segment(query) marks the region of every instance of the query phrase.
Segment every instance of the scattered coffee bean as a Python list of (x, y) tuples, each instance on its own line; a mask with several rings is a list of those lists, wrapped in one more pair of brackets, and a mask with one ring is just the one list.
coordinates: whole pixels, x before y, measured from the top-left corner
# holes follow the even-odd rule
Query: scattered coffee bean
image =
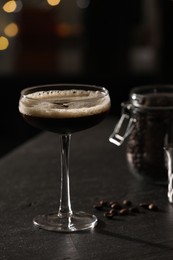
[(111, 204), (111, 208), (116, 209), (121, 209), (122, 207), (119, 202), (115, 201), (116, 202), (111, 202), (110, 206)]
[(158, 211), (158, 208), (156, 204), (152, 203), (150, 205), (149, 203), (148, 209), (154, 211)]
[(127, 206), (128, 207), (132, 205), (132, 202), (130, 200), (124, 199), (126, 200), (122, 200), (124, 201), (122, 202), (124, 206)]
[(108, 201), (106, 200), (100, 200), (99, 203), (101, 206), (107, 206), (108, 205)]
[(108, 204), (107, 200), (101, 200), (92, 206), (94, 207), (94, 208), (99, 210), (103, 210)]
[(109, 211), (108, 212), (104, 212), (104, 216), (108, 218), (113, 218), (114, 216), (114, 214)]
[(157, 205), (154, 203), (140, 203), (139, 206), (149, 210), (157, 211), (158, 209)]
[(114, 215), (118, 214), (116, 213), (118, 212), (114, 209), (111, 209), (109, 212)]
[(140, 208), (143, 208), (152, 211), (158, 211), (158, 207), (155, 203), (147, 202), (140, 202), (138, 206), (134, 206), (132, 207), (133, 204), (132, 201), (126, 199), (122, 201), (122, 204), (117, 201), (110, 201), (103, 199), (93, 205), (94, 208), (101, 211), (104, 211), (104, 216), (110, 219), (111, 219), (115, 216), (124, 216), (133, 213), (140, 213)]
[(119, 215), (125, 216), (123, 215), (128, 215), (128, 209), (127, 208), (123, 208), (119, 210)]

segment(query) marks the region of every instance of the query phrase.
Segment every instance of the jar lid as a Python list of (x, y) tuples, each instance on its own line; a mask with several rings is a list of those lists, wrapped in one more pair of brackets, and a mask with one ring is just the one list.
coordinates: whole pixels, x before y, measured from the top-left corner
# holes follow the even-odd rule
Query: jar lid
[(136, 108), (144, 109), (157, 110), (168, 110), (173, 109), (173, 85), (169, 85), (165, 84), (167, 85), (148, 85), (140, 86), (133, 88), (130, 92), (130, 100), (132, 105)]

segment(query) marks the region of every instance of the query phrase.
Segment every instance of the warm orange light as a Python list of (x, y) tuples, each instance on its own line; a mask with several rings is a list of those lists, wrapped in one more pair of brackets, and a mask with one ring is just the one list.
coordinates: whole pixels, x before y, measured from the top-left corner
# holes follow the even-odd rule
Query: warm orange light
[(55, 6), (59, 4), (61, 0), (47, 0), (48, 4), (52, 6)]
[(68, 37), (73, 35), (77, 35), (81, 33), (81, 29), (80, 25), (78, 25), (74, 24), (74, 25), (66, 23), (59, 23), (56, 27), (56, 34), (57, 32), (58, 36), (63, 37)]
[(9, 42), (7, 38), (3, 36), (0, 36), (0, 50), (4, 50), (8, 48), (9, 44)]
[(4, 32), (8, 37), (12, 37), (16, 36), (19, 30), (17, 24), (15, 23), (11, 23), (9, 24), (5, 27)]
[(16, 2), (13, 0), (6, 2), (3, 6), (3, 10), (8, 13), (10, 13), (14, 12), (17, 6)]

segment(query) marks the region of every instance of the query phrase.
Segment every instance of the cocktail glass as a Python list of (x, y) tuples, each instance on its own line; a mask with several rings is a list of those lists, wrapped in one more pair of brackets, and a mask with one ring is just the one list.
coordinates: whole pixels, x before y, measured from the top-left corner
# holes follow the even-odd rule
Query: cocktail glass
[(111, 104), (110, 98), (108, 90), (105, 87), (83, 84), (49, 84), (45, 85), (42, 85), (26, 88), (21, 91), (19, 103), (19, 110), (25, 121), (34, 127), (47, 131), (53, 132), (58, 134), (60, 138), (61, 150), (61, 186), (59, 202), (59, 209), (54, 213), (50, 213), (34, 217), (33, 222), (35, 226), (48, 230), (60, 232), (71, 232), (89, 229), (94, 227), (97, 223), (97, 218), (95, 215), (81, 211), (74, 212), (71, 206), (70, 191), (69, 168), (70, 144), (72, 132), (73, 133), (84, 130), (94, 126), (101, 122), (108, 114), (110, 110)]

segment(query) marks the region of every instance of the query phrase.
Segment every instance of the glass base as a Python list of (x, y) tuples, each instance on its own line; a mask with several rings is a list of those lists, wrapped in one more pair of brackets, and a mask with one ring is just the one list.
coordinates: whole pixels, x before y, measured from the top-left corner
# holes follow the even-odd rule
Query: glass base
[(71, 214), (64, 214), (54, 213), (46, 215), (40, 215), (36, 216), (33, 220), (34, 225), (40, 228), (47, 230), (61, 232), (72, 232), (90, 229), (94, 227), (97, 223), (97, 218), (95, 215), (89, 214), (81, 211), (79, 212), (75, 212)]

